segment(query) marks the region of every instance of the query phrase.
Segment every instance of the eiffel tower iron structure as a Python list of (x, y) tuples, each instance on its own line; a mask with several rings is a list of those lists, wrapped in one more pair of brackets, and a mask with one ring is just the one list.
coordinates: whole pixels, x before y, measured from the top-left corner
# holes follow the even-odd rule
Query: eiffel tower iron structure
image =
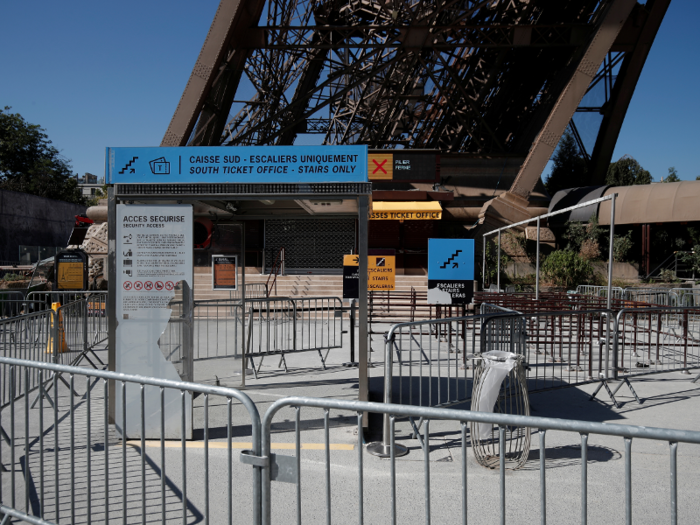
[(532, 215), (527, 209), (532, 192), (567, 126), (571, 130), (597, 182), (602, 184), (623, 120), (644, 64), (670, 0), (559, 0), (222, 0), (161, 146), (218, 145), (366, 144), (372, 149), (427, 149), (441, 152), (443, 167), (460, 164), (465, 174), (487, 169), (503, 194), (483, 204), (481, 219), (490, 214), (511, 222)]

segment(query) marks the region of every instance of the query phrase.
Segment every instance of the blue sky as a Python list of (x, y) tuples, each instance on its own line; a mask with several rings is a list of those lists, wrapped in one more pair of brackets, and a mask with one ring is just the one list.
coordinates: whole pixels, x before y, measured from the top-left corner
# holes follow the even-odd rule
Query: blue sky
[[(104, 175), (104, 152), (106, 146), (158, 146), (173, 114), (215, 13), (219, 0), (123, 1), (118, 2), (26, 0), (5, 0), (0, 3), (0, 50), (0, 106), (10, 106), (28, 121), (43, 126), (54, 144), (71, 163), (74, 172)], [(614, 155), (614, 161), (626, 153), (633, 156), (658, 180), (667, 174), (668, 167), (675, 166), (682, 179), (694, 180), (700, 173), (696, 152), (700, 138), (697, 122), (700, 115), (698, 52), (700, 48), (700, 33), (695, 25), (700, 13), (700, 3), (696, 0), (673, 0), (650, 54), (630, 106)]]

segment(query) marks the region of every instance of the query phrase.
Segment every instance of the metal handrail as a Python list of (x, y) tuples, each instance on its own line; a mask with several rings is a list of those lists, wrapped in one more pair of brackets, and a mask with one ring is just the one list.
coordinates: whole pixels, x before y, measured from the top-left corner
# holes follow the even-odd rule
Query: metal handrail
[[(676, 522), (678, 508), (677, 487), (677, 466), (676, 455), (678, 443), (700, 444), (700, 432), (686, 430), (659, 428), (541, 417), (438, 408), (421, 407), (394, 404), (304, 397), (290, 397), (274, 401), (262, 418), (262, 458), (271, 457), (271, 429), (274, 416), (284, 407), (304, 407), (325, 409), (326, 413), (331, 409), (355, 412), (358, 418), (358, 427), (362, 424), (363, 413), (378, 413), (391, 420), (391, 452), (390, 459), (393, 466), (396, 457), (394, 437), (394, 422), (397, 416), (430, 421), (434, 420), (483, 423), (499, 427), (500, 441), (500, 522), (505, 523), (506, 516), (505, 463), (504, 443), (507, 426), (539, 429), (540, 441), (541, 504), (542, 515), (546, 517), (546, 486), (545, 477), (546, 463), (544, 440), (547, 429), (581, 434), (582, 463), (587, 464), (588, 438), (590, 434), (623, 437), (625, 441), (625, 508), (627, 523), (632, 523), (632, 488), (631, 449), (632, 439), (637, 438), (669, 442), (671, 462), (671, 509), (672, 523)], [(272, 487), (271, 467), (262, 469), (262, 524), (271, 525)], [(582, 476), (581, 502), (582, 506), (582, 516), (586, 516), (589, 502), (587, 491), (588, 483), (586, 476)], [(395, 517), (397, 498), (393, 491), (391, 500), (392, 514)], [(463, 486), (466, 495), (466, 470), (463, 470)], [(463, 430), (463, 451), (466, 451), (466, 438)], [(361, 445), (358, 451), (360, 466), (362, 450)], [(327, 482), (330, 486), (330, 473), (327, 469)], [(327, 498), (330, 508), (330, 491)], [(392, 485), (394, 482), (394, 474), (392, 470)], [(327, 466), (331, 461), (327, 455)], [(425, 452), (426, 462), (429, 455)]]
[[(275, 296), (277, 292), (276, 283), (277, 276), (281, 269), (281, 274), (284, 275), (284, 258), (285, 250), (282, 246), (278, 251), (278, 252), (272, 267), (266, 283), (267, 291), (267, 295), (269, 298), (271, 289), (274, 285)], [(273, 279), (272, 286), (270, 285), (270, 281), (271, 277)]]

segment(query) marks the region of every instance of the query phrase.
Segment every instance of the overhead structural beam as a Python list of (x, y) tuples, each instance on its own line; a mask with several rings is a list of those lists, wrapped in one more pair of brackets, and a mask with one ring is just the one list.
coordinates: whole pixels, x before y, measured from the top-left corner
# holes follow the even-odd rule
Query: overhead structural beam
[(215, 100), (212, 108), (205, 108), (205, 103), (213, 90), (215, 98), (221, 98), (237, 88), (244, 63), (250, 51), (242, 43), (250, 37), (250, 28), (257, 26), (265, 0), (221, 0), (213, 22), (173, 117), (160, 146), (185, 146), (198, 120), (204, 125), (211, 125), (212, 115), (224, 110), (222, 130), (228, 115), (228, 108), (218, 107)]
[(608, 103), (605, 108), (600, 130), (591, 157), (589, 170), (593, 175), (591, 184), (603, 184), (626, 113), (649, 52), (671, 0), (649, 0), (645, 6), (637, 5), (638, 14), (632, 13), (623, 31), (627, 32), (627, 26), (631, 26), (632, 31), (639, 24), (637, 39), (629, 43), (623, 38), (618, 39), (618, 43), (628, 49), (626, 53)]
[[(255, 49), (330, 49), (353, 48), (357, 49), (392, 48), (402, 47), (415, 49), (430, 48), (438, 50), (452, 49), (456, 46), (474, 48), (551, 47), (575, 47), (581, 45), (592, 30), (590, 24), (527, 25), (504, 25), (470, 26), (454, 24), (448, 26), (416, 25), (408, 28), (401, 25), (338, 26), (330, 25), (318, 26), (262, 27), (254, 28), (250, 34), (255, 36), (241, 43), (244, 47)], [(369, 40), (366, 36), (378, 31), (391, 35), (384, 41)], [(307, 36), (311, 34), (325, 34), (333, 31), (335, 39), (316, 40)], [(300, 42), (290, 46), (287, 40)]]
[(534, 142), (526, 159), (510, 189), (511, 193), (525, 200), (534, 188), (568, 124), (597, 73), (604, 58), (611, 48), (637, 0), (613, 0), (571, 78), (555, 104), (540, 133)]

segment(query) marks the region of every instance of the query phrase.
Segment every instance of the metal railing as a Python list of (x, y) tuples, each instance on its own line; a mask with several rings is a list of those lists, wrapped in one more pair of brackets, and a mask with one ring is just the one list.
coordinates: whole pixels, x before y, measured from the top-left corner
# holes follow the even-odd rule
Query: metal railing
[[(84, 299), (61, 306), (56, 310), (41, 310), (0, 321), (0, 356), (28, 360), (33, 362), (56, 363), (67, 365), (76, 365), (85, 360), (94, 368), (105, 365), (95, 352), (94, 342), (88, 329), (90, 317), (88, 300)], [(5, 406), (13, 400), (9, 392), (10, 384), (8, 379), (0, 374), (0, 406)], [(36, 374), (20, 379), (28, 382), (19, 386), (33, 392), (43, 385)], [(54, 382), (63, 379), (59, 376), (52, 376), (46, 381)]]
[(614, 377), (623, 376), (627, 377), (652, 373), (674, 371), (684, 371), (700, 367), (700, 310), (686, 307), (659, 307), (642, 309), (626, 309), (619, 312), (616, 317), (614, 340), (613, 365)]
[[(260, 420), (257, 408), (246, 395), (235, 389), (108, 372), (69, 366), (0, 357), (3, 378), (13, 393), (11, 402), (2, 415), (4, 438), (0, 443), (0, 461), (6, 471), (0, 490), (0, 503), (13, 509), (55, 522), (125, 522), (168, 521), (216, 523), (260, 523), (260, 470), (248, 468), (234, 461), (233, 421), (251, 425), (250, 443), (244, 444), (259, 456), (261, 447)], [(173, 394), (182, 401), (180, 414), (184, 414), (186, 397), (199, 395), (193, 410), (200, 434), (200, 447), (192, 447), (185, 440), (185, 417), (182, 417), (182, 438), (178, 441), (166, 441), (166, 400)], [(60, 375), (66, 379), (67, 386), (56, 382), (45, 393), (53, 398), (47, 409), (42, 401), (36, 410), (29, 410), (26, 376), (39, 375), (41, 385), (51, 376)], [(116, 396), (122, 399), (123, 412), (116, 414), (116, 427), (108, 422), (109, 382), (114, 382)], [(127, 419), (126, 388), (138, 388), (141, 402), (129, 405)], [(160, 429), (159, 439), (149, 440), (144, 438), (147, 424)], [(214, 418), (226, 423), (223, 432), (208, 423)], [(174, 446), (181, 448), (179, 456), (166, 450)], [(127, 428), (127, 421), (141, 421), (135, 428)], [(247, 422), (243, 421), (238, 407), (242, 407)], [(195, 506), (190, 499), (192, 493), (198, 498)], [(157, 453), (147, 454), (147, 448), (155, 448)]]
[[(0, 489), (0, 513), (32, 523), (140, 521), (269, 524), (276, 523), (347, 522), (404, 523), (422, 511), (427, 523), (450, 516), (452, 522), (497, 515), (500, 523), (556, 520), (586, 522), (589, 517), (629, 523), (653, 507), (655, 520), (667, 513), (670, 523), (678, 523), (679, 510), (695, 509), (695, 492), (678, 488), (688, 478), (679, 476), (679, 466), (694, 460), (698, 452), (679, 444), (700, 444), (700, 432), (438, 408), (303, 397), (282, 398), (271, 405), (262, 419), (254, 403), (239, 390), (1, 357), (0, 364), (13, 389), (13, 402), (0, 413), (0, 422), (7, 431), (0, 442), (0, 463), (6, 471)], [(499, 444), (495, 477), (469, 466), (470, 424), (491, 425)], [(539, 437), (539, 452), (525, 463), (530, 472), (506, 474), (506, 433), (509, 428), (523, 428)], [(165, 440), (165, 399), (172, 392), (184, 408), (186, 398), (198, 394), (193, 410), (196, 440), (184, 440), (184, 419), (181, 439)], [(363, 423), (367, 413), (386, 415), (390, 422), (388, 462), (371, 457), (363, 445)], [(634, 468), (632, 444), (642, 440), (668, 443), (668, 472), (661, 481), (646, 466)], [(27, 393), (17, 379), (33, 372), (41, 377), (62, 374), (68, 385), (52, 384), (54, 404), (29, 410)], [(589, 498), (589, 465), (596, 462), (596, 452), (613, 444), (619, 439), (622, 461), (605, 469), (605, 490)], [(406, 418), (423, 421), (417, 461), (397, 462), (396, 445), (411, 438), (401, 430)], [(109, 383), (113, 381), (115, 395), (124, 401), (127, 388), (137, 388), (141, 399), (116, 413), (116, 427), (108, 421)], [(556, 430), (556, 443), (574, 451), (566, 465), (561, 465), (561, 446), (546, 447), (547, 432)], [(446, 439), (451, 442), (449, 462), (437, 462), (430, 455), (444, 448)], [(338, 448), (330, 437), (353, 431), (358, 435)], [(144, 439), (146, 424), (162, 429), (158, 439)], [(637, 491), (637, 480), (654, 490)], [(648, 456), (648, 446), (641, 446), (641, 461)], [(307, 443), (307, 439), (321, 435), (321, 443)], [(234, 461), (234, 450), (243, 448), (238, 462)], [(126, 420), (139, 422), (134, 428), (125, 426)], [(273, 445), (272, 436), (284, 441)], [(250, 442), (235, 441), (242, 435)]]
[[(591, 295), (601, 297), (607, 297), (608, 291), (608, 286), (584, 285), (578, 285), (576, 289), (576, 294), (587, 295)], [(624, 293), (624, 289), (620, 287), (612, 287), (612, 298), (617, 299), (623, 299)]]
[[(243, 308), (241, 301), (221, 300), (195, 301), (193, 321), (194, 346), (193, 351), (195, 360), (223, 358), (240, 356), (242, 346), (257, 378), (264, 356), (280, 355), (280, 365), (287, 369), (285, 354), (312, 351), (318, 352), (323, 366), (330, 350), (342, 347), (344, 327), (342, 299), (335, 297), (259, 297), (246, 300)], [(179, 302), (171, 302), (171, 321), (160, 340), (160, 345), (168, 359), (174, 361), (181, 358), (184, 347), (182, 343), (183, 336)]]
[(84, 300), (86, 304), (85, 317), (85, 328), (87, 332), (86, 342), (90, 348), (97, 347), (106, 343), (108, 335), (108, 291), (93, 291), (87, 290), (85, 291), (40, 291), (30, 292), (25, 299), (32, 302), (32, 308), (45, 309), (51, 309), (53, 303), (58, 303), (64, 306), (68, 304)]
[[(266, 288), (269, 298), (270, 291), (274, 289), (275, 295), (277, 294), (276, 282), (278, 274), (285, 275), (285, 247), (280, 247), (279, 249), (272, 267), (271, 267), (268, 278), (266, 284)], [(272, 279), (272, 284), (270, 284), (270, 279)]]
[(686, 307), (654, 307), (641, 303), (635, 307), (618, 310), (573, 310), (522, 313), (500, 306), (482, 303), (482, 315), (393, 325), (386, 335), (384, 382), (384, 403), (396, 402), (422, 406), (441, 406), (469, 401), (471, 395), (468, 359), (472, 355), (495, 350), (511, 352), (522, 356), (527, 373), (527, 388), (530, 393), (600, 381), (599, 389), (605, 387), (616, 407), (615, 392), (608, 388), (607, 380), (622, 379), (639, 401), (627, 378), (635, 375), (700, 368), (700, 310)]
[[(467, 522), (469, 515), (480, 517), (498, 515), (502, 524), (507, 523), (509, 491), (518, 495), (510, 510), (516, 523), (533, 522), (539, 508), (539, 522), (546, 524), (549, 504), (563, 496), (570, 497), (571, 484), (548, 483), (547, 431), (553, 430), (575, 435), (580, 445), (580, 474), (579, 505), (566, 505), (569, 515), (562, 519), (568, 522), (575, 520), (577, 513), (582, 523), (586, 523), (590, 507), (607, 516), (616, 515), (623, 498), (625, 523), (633, 523), (632, 442), (639, 439), (667, 442), (669, 446), (669, 488), (638, 496), (646, 502), (651, 498), (657, 505), (656, 510), (667, 509), (671, 523), (677, 523), (679, 503), (678, 494), (678, 443), (700, 444), (700, 432), (548, 418), (329, 399), (294, 397), (275, 401), (265, 413), (262, 423), (262, 457), (256, 458), (262, 467), (263, 477), (262, 491), (264, 524), (291, 522), (289, 499), (296, 499), (296, 524), (317, 521), (325, 514), (326, 523), (332, 523), (335, 517), (345, 523), (352, 521), (395, 524), (415, 520), (417, 511), (422, 509), (427, 524), (433, 519)], [(624, 491), (596, 492), (595, 501), (589, 502), (588, 491), (589, 439), (595, 436), (612, 436), (620, 438), (624, 448), (624, 467), (616, 470), (623, 481)], [(505, 474), (505, 434), (508, 427), (532, 428), (539, 437), (539, 484), (529, 484), (531, 491)], [(498, 481), (493, 477), (478, 476), (479, 497), (468, 497), (474, 490), (475, 479), (470, 482), (468, 429), (471, 422), (493, 425), (500, 444)], [(383, 414), (390, 419), (389, 461), (380, 463), (376, 460), (366, 469), (361, 437), (363, 418), (366, 412)], [(284, 408), (292, 408), (295, 438), (293, 446), (295, 456), (274, 457), (277, 469), (285, 464), (289, 473), (283, 481), (296, 483), (296, 493), (283, 483), (272, 485), (271, 446), (272, 427), (275, 415), (280, 414), (288, 420), (291, 415)], [(403, 418), (422, 419), (423, 465), (409, 474), (396, 459), (397, 442), (396, 423)], [(357, 430), (356, 463), (331, 461), (330, 410), (342, 411), (345, 420), (353, 418)], [(323, 455), (309, 462), (302, 462), (301, 443), (301, 409), (321, 409), (323, 421)], [(439, 462), (431, 465), (430, 450), (442, 445), (445, 434), (454, 435), (452, 468), (438, 470)], [(538, 496), (539, 502), (524, 506), (522, 493), (527, 492), (529, 502)], [(378, 477), (388, 481), (389, 487), (376, 481)], [(312, 486), (313, 490), (304, 492), (302, 486)], [(691, 503), (692, 496), (686, 496), (683, 503)], [(437, 427), (437, 432), (431, 436), (431, 426)], [(400, 504), (411, 500), (411, 505)]]

